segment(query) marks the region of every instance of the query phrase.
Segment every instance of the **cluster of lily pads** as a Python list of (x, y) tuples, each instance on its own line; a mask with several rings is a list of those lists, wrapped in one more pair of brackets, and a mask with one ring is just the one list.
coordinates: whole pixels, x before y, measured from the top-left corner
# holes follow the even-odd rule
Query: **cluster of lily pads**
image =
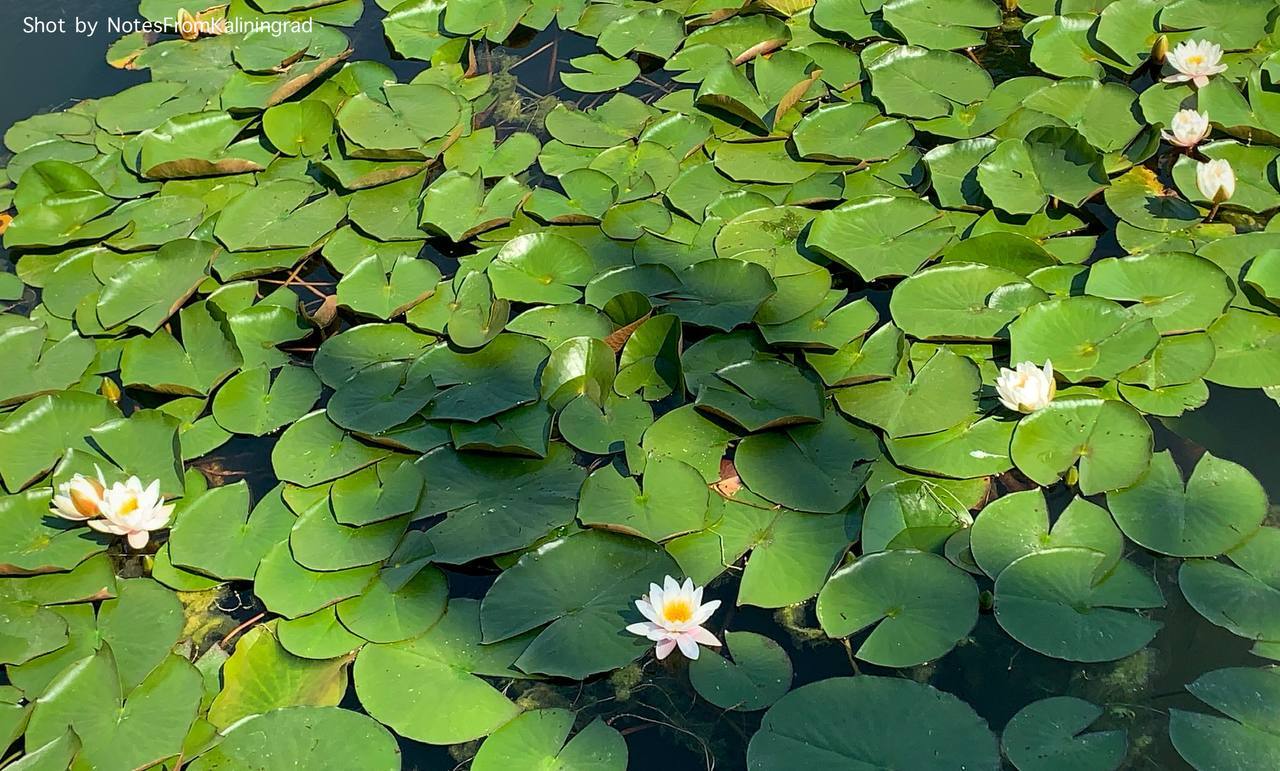
[[(151, 81), (9, 127), (0, 222), (13, 272), (0, 273), (0, 621), (0, 735), (24, 753), (12, 769), (399, 769), (401, 739), (450, 747), (474, 769), (628, 767), (620, 714), (513, 696), (556, 688), (674, 675), (716, 709), (757, 714), (746, 757), (752, 771), (847, 765), (908, 768), (1119, 768), (1130, 750), (1124, 730), (1088, 731), (1107, 706), (1064, 695), (1028, 703), (997, 736), (971, 705), (928, 683), (891, 674), (943, 658), (987, 623), (1035, 654), (1085, 665), (1139, 654), (1161, 633), (1167, 591), (1179, 591), (1203, 618), (1252, 643), (1260, 663), (1280, 657), (1280, 529), (1267, 524), (1268, 496), (1247, 469), (1222, 458), (1157, 449), (1152, 421), (1204, 406), (1214, 386), (1280, 391), (1280, 68), (1276, 0), (630, 0), (377, 0), (390, 49), (422, 67), (408, 83), (379, 61), (355, 61), (345, 28), (377, 13), (359, 0), (237, 0), (203, 9), (182, 0), (142, 0), (143, 17), (195, 20), (200, 34), (124, 37), (106, 55), (115, 67), (150, 71)], [(1166, 729), (1178, 754), (1199, 770), (1280, 766), (1280, 674), (1245, 667), (1212, 670), (1186, 686), (1203, 708), (1170, 711)], [(485, 66), (504, 41), (552, 26), (595, 41), (536, 110)], [(735, 626), (729, 605), (814, 618), (810, 637), (845, 641), (858, 673), (799, 685), (779, 640)], [(253, 618), (199, 612), (233, 597)], [(1152, 565), (1179, 559), (1176, 584), (1157, 582)], [(218, 35), (254, 21), (315, 22)]]

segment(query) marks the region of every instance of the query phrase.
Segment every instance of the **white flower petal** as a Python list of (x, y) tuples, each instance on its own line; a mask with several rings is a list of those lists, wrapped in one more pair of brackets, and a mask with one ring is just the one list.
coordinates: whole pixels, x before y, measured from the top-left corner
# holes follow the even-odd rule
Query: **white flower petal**
[(659, 642), (655, 647), (656, 658), (660, 660), (664, 659), (676, 648), (677, 644), (676, 640), (672, 639), (666, 639)]
[(648, 637), (653, 624), (646, 622), (637, 622), (629, 625), (625, 628), (627, 632), (640, 636)]
[(648, 621), (656, 623), (660, 620), (658, 614), (649, 602), (642, 598), (635, 601), (635, 605), (637, 609)]
[(708, 620), (715, 611), (719, 608), (721, 604), (720, 600), (713, 600), (698, 607), (691, 619), (692, 625), (700, 625)]
[(690, 660), (697, 660), (699, 656), (699, 647), (696, 641), (691, 637), (686, 635), (680, 635), (675, 641), (683, 655)]
[(720, 641), (715, 637), (713, 633), (703, 627), (699, 626), (689, 631), (688, 635), (698, 643), (702, 645), (713, 646), (721, 646)]

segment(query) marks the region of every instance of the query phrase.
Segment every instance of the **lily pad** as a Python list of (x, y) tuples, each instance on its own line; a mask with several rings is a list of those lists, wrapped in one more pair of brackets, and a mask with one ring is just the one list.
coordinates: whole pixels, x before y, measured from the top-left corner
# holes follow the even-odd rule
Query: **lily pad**
[(620, 667), (640, 657), (649, 645), (648, 640), (625, 632), (623, 620), (634, 614), (632, 602), (646, 592), (650, 583), (660, 583), (663, 577), (678, 572), (674, 561), (663, 549), (641, 539), (591, 530), (554, 541), (522, 557), (496, 580), (481, 605), (481, 620), (486, 644), (500, 642), (537, 629), (537, 633), (514, 665), (525, 673), (582, 678), (593, 673)]
[(720, 708), (741, 711), (753, 711), (768, 708), (788, 691), (792, 682), (792, 664), (785, 650), (770, 638), (753, 632), (732, 631), (725, 633), (725, 647), (733, 660), (714, 653), (706, 653), (690, 664), (689, 678), (693, 686), (700, 696)]
[(1153, 579), (1132, 563), (1122, 559), (1109, 574), (1099, 580), (1097, 570), (1107, 557), (1100, 552), (1080, 547), (1056, 547), (1033, 552), (1014, 561), (999, 574), (996, 583), (996, 618), (1004, 629), (1022, 644), (1045, 655), (1075, 661), (1093, 662), (1120, 659), (1142, 648), (1155, 636), (1161, 625), (1138, 611), (1164, 606), (1164, 598)]
[(1027, 705), (1012, 718), (1002, 734), (1002, 745), (1005, 753), (1020, 771), (1048, 771), (1066, 766), (1077, 765), (1113, 771), (1120, 766), (1128, 746), (1126, 733), (1119, 730), (1085, 732), (1103, 713), (1103, 708), (1078, 698), (1064, 696), (1047, 698)]
[[(927, 768), (943, 756), (969, 768), (997, 768), (1000, 762), (998, 745), (986, 724), (967, 704), (949, 694), (907, 679), (868, 676), (827, 679), (795, 689), (778, 701), (765, 715), (759, 731), (753, 736), (748, 749), (748, 765), (761, 771), (779, 771), (812, 764), (818, 767), (834, 761), (853, 767), (888, 763), (905, 768)], [(904, 731), (905, 725), (918, 727)]]
[(531, 768), (541, 766), (552, 768), (591, 768), (600, 771), (623, 771), (627, 765), (627, 745), (622, 735), (598, 718), (587, 725), (570, 739), (569, 735), (574, 723), (574, 712), (557, 708), (531, 710), (520, 715), (494, 732), (481, 746), (471, 765), (478, 771), (498, 771), (511, 768)]
[(824, 631), (831, 637), (846, 637), (872, 626), (873, 630), (856, 651), (859, 659), (883, 666), (900, 667), (913, 666), (941, 657), (971, 630), (977, 620), (978, 589), (972, 578), (943, 558), (933, 554), (911, 550), (892, 550), (865, 555), (832, 576), (818, 597), (817, 615)]
[(1152, 432), (1141, 414), (1123, 402), (1086, 397), (1059, 399), (1021, 421), (1014, 433), (1011, 445), (1011, 454), (1019, 469), (1038, 484), (1050, 484), (1078, 463), (1080, 491), (1088, 495), (1125, 488), (1136, 482), (1147, 469), (1152, 453)]
[(1267, 513), (1267, 496), (1261, 485), (1245, 468), (1207, 453), (1202, 456), (1184, 487), (1182, 475), (1168, 450), (1153, 456), (1147, 473), (1132, 486), (1108, 494), (1107, 501), (1117, 522), (1128, 537), (1148, 548), (1161, 553), (1185, 557), (1212, 557), (1227, 551), (1251, 536), (1262, 523)]

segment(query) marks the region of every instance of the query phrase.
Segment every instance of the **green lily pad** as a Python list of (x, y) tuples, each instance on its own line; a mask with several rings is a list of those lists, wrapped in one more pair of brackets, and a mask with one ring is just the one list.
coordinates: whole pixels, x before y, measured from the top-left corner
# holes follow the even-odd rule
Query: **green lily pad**
[(749, 360), (721, 368), (699, 388), (695, 406), (716, 416), (730, 420), (749, 432), (821, 420), (824, 410), (822, 394), (819, 384), (800, 370), (784, 362), (775, 360)]
[(374, 720), (357, 712), (330, 707), (299, 706), (273, 710), (247, 718), (226, 731), (224, 739), (209, 751), (194, 759), (189, 766), (193, 771), (214, 771), (225, 768), (241, 768), (278, 769), (302, 766), (319, 771), (339, 771), (353, 757), (359, 757), (361, 763), (371, 771), (393, 771), (401, 766), (400, 752), (393, 736)]
[(1020, 771), (1049, 771), (1073, 765), (1112, 771), (1120, 767), (1128, 747), (1127, 735), (1123, 730), (1086, 731), (1103, 713), (1103, 708), (1079, 698), (1063, 696), (1042, 699), (1025, 706), (1012, 718), (1002, 734), (1002, 745), (1005, 753)]
[(238, 640), (222, 671), (223, 686), (209, 706), (208, 720), (215, 726), (224, 730), (253, 715), (267, 713), (276, 709), (301, 706), (336, 707), (347, 687), (347, 659), (313, 660), (296, 657), (281, 647), (275, 636), (273, 624), (255, 626)]
[(1174, 709), (1170, 711), (1170, 737), (1179, 754), (1194, 768), (1208, 768), (1221, 764), (1224, 747), (1231, 747), (1229, 768), (1264, 768), (1280, 757), (1280, 737), (1265, 705), (1271, 703), (1277, 692), (1277, 678), (1270, 669), (1228, 668), (1206, 673), (1185, 687), (1198, 699), (1220, 711), (1226, 716)]
[(323, 411), (316, 411), (305, 416), (290, 426), (281, 436), (272, 451), (272, 465), (280, 479), (306, 486), (329, 481), (353, 472), (387, 457), (390, 451), (362, 443), (333, 423)]
[(1098, 580), (1098, 569), (1107, 556), (1091, 549), (1078, 547), (1055, 547), (1022, 556), (1000, 572), (996, 582), (996, 617), (1002, 627), (1022, 644), (1045, 655), (1075, 661), (1095, 662), (1119, 659), (1143, 648), (1155, 635), (1162, 625), (1136, 611), (1164, 606), (1164, 599), (1153, 578), (1131, 563), (1122, 559), (1109, 574)]
[(1005, 139), (978, 166), (977, 178), (984, 192), (997, 208), (1012, 214), (1032, 214), (1040, 211), (1051, 197), (1078, 206), (1104, 188), (1108, 182), (1100, 153), (1082, 136), (1070, 129), (1047, 127), (1033, 130), (1025, 139)]
[(857, 650), (858, 658), (881, 666), (900, 667), (913, 666), (941, 657), (972, 629), (977, 620), (978, 590), (972, 578), (943, 558), (933, 554), (911, 550), (892, 550), (865, 555), (832, 576), (818, 596), (817, 615), (824, 631), (831, 637), (846, 637), (872, 626), (873, 630)]
[(993, 89), (991, 77), (980, 67), (960, 54), (911, 46), (886, 45), (870, 47), (863, 52), (863, 61), (871, 80), (872, 93), (884, 106), (887, 114), (926, 119), (947, 116), (970, 104), (982, 101)]
[(592, 673), (618, 668), (638, 658), (651, 645), (646, 639), (625, 632), (623, 620), (633, 614), (632, 603), (646, 592), (649, 585), (678, 572), (674, 560), (661, 548), (641, 539), (596, 531), (575, 534), (526, 554), (494, 582), (480, 607), (485, 644), (504, 641), (533, 630), (539, 631), (514, 664), (524, 672), (582, 679)]
[(1110, 379), (1145, 359), (1159, 341), (1159, 334), (1151, 320), (1136, 317), (1116, 302), (1088, 295), (1048, 300), (1029, 307), (1009, 328), (1012, 347), (1010, 357), (1012, 362), (1032, 361), (1038, 365), (1051, 360), (1055, 372), (1070, 380)]
[(1039, 484), (1051, 484), (1078, 463), (1080, 492), (1089, 495), (1127, 487), (1137, 481), (1147, 469), (1152, 453), (1152, 432), (1141, 414), (1123, 402), (1086, 397), (1057, 400), (1019, 422), (1011, 443), (1011, 453), (1017, 468)]
[(628, 752), (625, 740), (620, 733), (597, 718), (570, 739), (569, 734), (574, 724), (574, 713), (568, 709), (535, 709), (520, 715), (493, 733), (481, 746), (472, 763), (476, 771), (495, 771), (508, 768), (544, 766), (550, 768), (590, 768), (602, 771), (622, 771), (626, 768)]
[(182, 751), (183, 741), (196, 716), (201, 697), (201, 676), (192, 664), (179, 656), (170, 654), (136, 687), (127, 692), (123, 690), (112, 649), (104, 644), (96, 653), (75, 663), (60, 674), (37, 702), (26, 731), (26, 740), (38, 747), (58, 739), (71, 729), (81, 741), (80, 761), (96, 768), (137, 768), (152, 765), (177, 755)]
[(1280, 320), (1273, 316), (1232, 308), (1210, 326), (1208, 331), (1215, 347), (1215, 358), (1204, 378), (1212, 382), (1238, 388), (1255, 388), (1280, 384), (1280, 356), (1273, 342), (1280, 333)]
[[(399, 643), (365, 645), (357, 656), (354, 671), (357, 696), (368, 713), (403, 736), (430, 744), (453, 744), (484, 737), (519, 715), (519, 707), (483, 678), (520, 676), (511, 666), (529, 642), (525, 635), (501, 642), (481, 645), (480, 602), (467, 599), (453, 599), (443, 617), (424, 634)], [(417, 697), (426, 686), (439, 696), (429, 702)]]
[(977, 367), (969, 360), (941, 348), (912, 377), (902, 370), (890, 379), (856, 385), (837, 390), (835, 398), (842, 411), (851, 416), (882, 428), (893, 438), (932, 433), (947, 429), (963, 421), (975, 411), (980, 378)]
[(561, 72), (561, 80), (565, 86), (579, 92), (594, 93), (613, 91), (629, 84), (640, 74), (640, 67), (631, 59), (613, 59), (603, 54), (590, 54), (569, 60), (569, 64), (582, 72)]
[(1160, 334), (1172, 334), (1206, 329), (1224, 313), (1234, 294), (1230, 281), (1223, 271), (1206, 259), (1187, 254), (1171, 253), (1156, 253), (1124, 258), (1108, 258), (1092, 264), (1085, 290), (1090, 294), (1114, 300), (1134, 302), (1129, 311), (1135, 318), (1151, 318)]
[(753, 632), (732, 631), (725, 633), (725, 647), (733, 660), (714, 653), (705, 653), (690, 664), (689, 676), (691, 683), (700, 696), (720, 708), (738, 711), (755, 711), (769, 707), (789, 690), (793, 675), (792, 664), (785, 650), (770, 638)]
[(750, 490), (769, 500), (793, 509), (823, 513), (839, 513), (849, 505), (862, 487), (865, 477), (858, 472), (868, 469), (863, 463), (879, 456), (876, 439), (872, 433), (853, 424), (834, 413), (828, 413), (824, 421), (816, 425), (792, 427), (784, 431), (755, 434), (744, 439), (738, 445), (734, 460), (739, 475)]
[(257, 436), (268, 434), (300, 419), (310, 411), (320, 397), (321, 383), (311, 370), (297, 366), (287, 366), (274, 372), (263, 366), (242, 371), (233, 376), (218, 389), (213, 401), (213, 416), (221, 427), (232, 432)]
[(1209, 621), (1247, 639), (1268, 641), (1280, 639), (1280, 624), (1276, 623), (1276, 611), (1280, 606), (1280, 579), (1275, 570), (1275, 557), (1280, 551), (1280, 531), (1270, 527), (1261, 527), (1248, 540), (1228, 552), (1227, 557), (1234, 566), (1212, 560), (1190, 560), (1183, 563), (1179, 573), (1179, 585), (1188, 602)]
[(1131, 487), (1109, 493), (1107, 499), (1116, 521), (1132, 540), (1157, 552), (1185, 557), (1209, 557), (1222, 554), (1251, 536), (1266, 517), (1267, 497), (1261, 485), (1245, 468), (1207, 453), (1202, 456), (1185, 485), (1171, 454), (1166, 450), (1153, 456), (1147, 473)]
[(808, 246), (856, 272), (866, 281), (887, 277), (911, 275), (923, 264), (939, 254), (954, 236), (954, 231), (941, 212), (923, 199), (892, 196), (871, 196), (854, 200), (818, 214), (806, 239)]
[(552, 304), (573, 303), (581, 297), (580, 287), (585, 286), (595, 273), (595, 267), (589, 254), (582, 246), (571, 240), (551, 233), (522, 235), (504, 245), (488, 268), (496, 296), (503, 299)]
[(1090, 549), (1106, 556), (1097, 569), (1099, 577), (1108, 573), (1122, 557), (1125, 544), (1124, 538), (1106, 510), (1081, 498), (1076, 498), (1058, 515), (1051, 529), (1049, 511), (1042, 491), (1038, 489), (1012, 493), (991, 502), (979, 514), (970, 530), (970, 547), (974, 560), (989, 577), (996, 578), (1011, 564), (1019, 558), (1048, 548), (1077, 547)]
[(1010, 321), (1017, 319), (1022, 307), (1005, 305), (1003, 300), (1013, 292), (1026, 291), (1027, 283), (1020, 275), (995, 266), (966, 263), (952, 263), (948, 262), (912, 275), (896, 288), (890, 301), (890, 311), (896, 324), (911, 336), (926, 339), (997, 339)]
[(607, 465), (592, 473), (583, 484), (578, 503), (578, 519), (585, 525), (641, 537), (658, 542), (701, 529), (706, 523), (709, 501), (709, 492), (706, 484), (695, 468), (675, 459), (658, 456), (649, 460), (644, 467), (643, 487), (632, 478), (621, 475), (613, 465)]
[(1000, 763), (998, 744), (983, 719), (957, 697), (905, 678), (866, 676), (831, 678), (797, 688), (778, 701), (765, 715), (760, 729), (752, 738), (748, 748), (748, 765), (760, 771), (779, 771), (812, 765), (817, 767), (836, 762), (850, 768), (888, 764), (903, 768), (928, 768), (943, 757), (967, 768), (997, 768)]
[(429, 529), (437, 562), (453, 564), (524, 548), (573, 521), (576, 511), (578, 492), (586, 471), (572, 463), (572, 454), (563, 444), (555, 443), (544, 459), (522, 459), (457, 452), (450, 448), (435, 449), (417, 462), (424, 478), (429, 481), (418, 510), (419, 517), (447, 513), (447, 518)]
[(947, 489), (921, 478), (907, 478), (882, 487), (873, 492), (865, 512), (862, 525), (862, 549), (864, 554), (896, 549), (913, 549), (939, 553), (946, 541), (958, 531), (969, 527), (973, 520), (961, 501)]

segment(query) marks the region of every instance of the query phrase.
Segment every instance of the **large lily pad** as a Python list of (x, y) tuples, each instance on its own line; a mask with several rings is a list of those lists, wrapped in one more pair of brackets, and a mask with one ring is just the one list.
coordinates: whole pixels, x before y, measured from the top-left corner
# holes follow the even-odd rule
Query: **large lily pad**
[(642, 655), (650, 642), (625, 631), (623, 621), (634, 614), (633, 602), (647, 591), (650, 583), (661, 583), (664, 576), (678, 573), (675, 562), (663, 549), (641, 539), (601, 532), (585, 532), (552, 542), (522, 557), (514, 566), (503, 573), (487, 593), (480, 609), (485, 643), (500, 642), (534, 630), (538, 632), (514, 664), (523, 672), (578, 678), (625, 665)]
[(770, 709), (748, 747), (748, 761), (753, 770), (776, 771), (812, 764), (816, 766), (837, 762), (851, 768), (889, 764), (906, 768), (932, 768), (942, 756), (967, 768), (998, 768), (1000, 763), (997, 743), (984, 721), (957, 697), (907, 679), (863, 676), (826, 679), (791, 691)]
[(977, 620), (977, 586), (968, 575), (940, 556), (912, 550), (891, 550), (866, 555), (832, 576), (818, 597), (817, 614), (824, 631), (832, 637), (846, 637), (869, 627), (875, 627), (856, 652), (859, 659), (884, 666), (899, 667), (913, 666), (942, 656), (970, 631)]

